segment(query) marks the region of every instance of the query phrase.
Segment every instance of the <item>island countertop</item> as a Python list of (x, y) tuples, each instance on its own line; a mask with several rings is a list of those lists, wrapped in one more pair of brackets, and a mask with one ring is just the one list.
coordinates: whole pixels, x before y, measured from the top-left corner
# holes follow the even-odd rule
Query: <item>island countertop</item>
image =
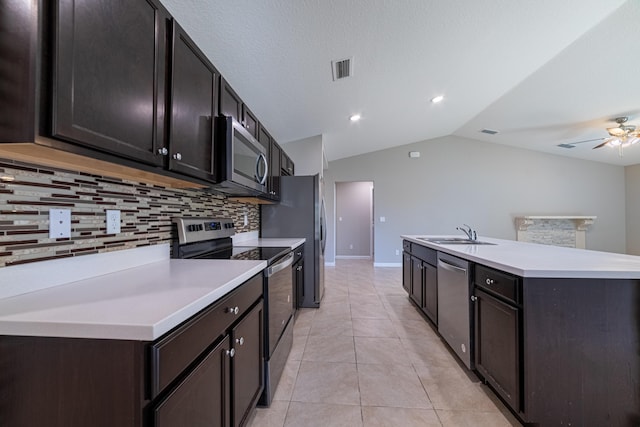
[(616, 279), (640, 279), (640, 257), (631, 255), (546, 245), (483, 237), (477, 237), (480, 241), (494, 244), (488, 245), (464, 244), (439, 244), (422, 240), (426, 238), (433, 238), (462, 237), (458, 236), (402, 235), (402, 238), (411, 242), (523, 277), (552, 278), (593, 278)]

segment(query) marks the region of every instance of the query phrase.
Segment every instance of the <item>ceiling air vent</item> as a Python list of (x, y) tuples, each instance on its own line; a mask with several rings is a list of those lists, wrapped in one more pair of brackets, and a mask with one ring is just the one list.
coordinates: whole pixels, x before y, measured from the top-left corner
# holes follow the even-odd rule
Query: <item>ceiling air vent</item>
[(556, 145), (559, 147), (568, 149), (575, 148), (575, 145), (564, 143), (563, 143)]
[(479, 132), (491, 135), (494, 135), (499, 133), (499, 131), (485, 128), (486, 129), (483, 129)]
[(353, 58), (347, 58), (345, 59), (337, 60), (333, 60), (332, 63), (333, 79), (334, 81), (352, 76), (353, 72)]

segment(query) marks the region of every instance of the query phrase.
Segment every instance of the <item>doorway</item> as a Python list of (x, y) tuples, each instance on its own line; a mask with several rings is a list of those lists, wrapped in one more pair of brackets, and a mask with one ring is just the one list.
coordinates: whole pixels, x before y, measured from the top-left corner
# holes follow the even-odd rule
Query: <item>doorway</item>
[(336, 258), (374, 259), (374, 217), (373, 206), (374, 186), (372, 181), (356, 181), (354, 182), (336, 182)]

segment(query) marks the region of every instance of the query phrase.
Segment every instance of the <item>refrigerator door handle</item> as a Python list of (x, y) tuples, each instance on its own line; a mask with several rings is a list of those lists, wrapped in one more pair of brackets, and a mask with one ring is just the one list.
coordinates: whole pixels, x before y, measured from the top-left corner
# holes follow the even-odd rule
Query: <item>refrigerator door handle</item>
[(325, 207), (324, 198), (322, 198), (321, 203), (321, 208), (320, 229), (320, 233), (321, 247), (322, 253), (324, 256), (325, 251), (326, 241), (326, 211)]

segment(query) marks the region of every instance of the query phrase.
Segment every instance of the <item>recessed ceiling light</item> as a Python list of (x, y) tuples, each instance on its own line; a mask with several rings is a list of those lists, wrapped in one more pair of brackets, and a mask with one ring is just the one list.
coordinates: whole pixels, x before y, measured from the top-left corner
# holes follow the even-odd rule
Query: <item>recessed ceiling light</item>
[(349, 119), (351, 120), (349, 121), (355, 122), (361, 119), (361, 116), (359, 114), (356, 114), (352, 115)]
[(431, 99), (432, 104), (433, 103), (437, 103), (441, 102), (444, 98), (444, 97), (442, 94)]

